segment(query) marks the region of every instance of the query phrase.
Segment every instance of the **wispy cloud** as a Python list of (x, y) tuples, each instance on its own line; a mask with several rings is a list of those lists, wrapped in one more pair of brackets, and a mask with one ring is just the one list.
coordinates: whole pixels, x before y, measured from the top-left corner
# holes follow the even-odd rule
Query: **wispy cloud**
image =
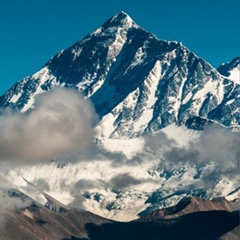
[(16, 194), (13, 196), (11, 196), (11, 191), (3, 188), (0, 188), (0, 230), (2, 230), (7, 222), (6, 211), (10, 211), (22, 208), (29, 206), (32, 202), (32, 200), (26, 196), (25, 196), (20, 192), (12, 190), (12, 193)]
[(167, 161), (174, 163), (186, 163), (200, 165), (207, 162), (214, 162), (218, 167), (224, 171), (232, 169), (237, 169), (240, 153), (239, 145), (240, 141), (240, 132), (233, 132), (232, 130), (221, 127), (217, 125), (211, 125), (205, 127), (203, 131), (200, 134), (199, 138), (195, 139), (194, 141), (190, 141), (188, 145), (183, 147), (179, 146), (175, 144), (171, 144), (170, 140), (165, 143), (169, 144), (163, 152), (163, 158)]

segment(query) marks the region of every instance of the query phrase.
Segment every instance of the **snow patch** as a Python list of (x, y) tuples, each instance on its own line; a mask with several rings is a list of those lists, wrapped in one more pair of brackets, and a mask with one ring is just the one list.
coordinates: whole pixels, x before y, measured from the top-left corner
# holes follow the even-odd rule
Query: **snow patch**
[(229, 74), (228, 79), (232, 80), (233, 81), (238, 84), (240, 84), (240, 64), (239, 67), (237, 67), (233, 69), (229, 72), (230, 76)]
[(11, 99), (10, 98), (9, 102), (14, 103), (16, 103), (18, 100), (22, 95), (21, 91), (20, 93), (13, 95)]

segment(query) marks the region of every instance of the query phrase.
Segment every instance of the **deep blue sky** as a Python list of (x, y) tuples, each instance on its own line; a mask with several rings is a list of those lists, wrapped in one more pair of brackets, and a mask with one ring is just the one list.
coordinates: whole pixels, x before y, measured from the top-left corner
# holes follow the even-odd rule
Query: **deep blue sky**
[(68, 47), (101, 25), (108, 19), (122, 10), (129, 14), (137, 24), (156, 35), (159, 38), (167, 40), (176, 40), (181, 42), (187, 47), (198, 55), (211, 63), (214, 67), (218, 67), (222, 62), (227, 62), (236, 56), (240, 56), (240, 32), (239, 28), (240, 16), (240, 0), (145, 0), (0, 0), (0, 94), (2, 94), (16, 82), (27, 75), (31, 75), (42, 67), (50, 58), (61, 50)]

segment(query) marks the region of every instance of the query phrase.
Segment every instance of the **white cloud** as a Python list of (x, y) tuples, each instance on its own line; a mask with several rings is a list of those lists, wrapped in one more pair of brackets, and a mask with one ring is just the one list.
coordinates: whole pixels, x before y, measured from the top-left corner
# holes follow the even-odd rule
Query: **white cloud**
[(94, 134), (92, 126), (97, 119), (92, 106), (90, 102), (82, 97), (78, 91), (62, 88), (58, 88), (54, 90), (36, 97), (36, 103), (35, 108), (26, 114), (16, 113), (11, 113), (7, 112), (0, 117), (0, 153), (1, 151), (0, 161), (9, 161), (9, 160), (27, 163), (49, 160), (56, 157), (67, 155), (86, 148), (90, 142)]

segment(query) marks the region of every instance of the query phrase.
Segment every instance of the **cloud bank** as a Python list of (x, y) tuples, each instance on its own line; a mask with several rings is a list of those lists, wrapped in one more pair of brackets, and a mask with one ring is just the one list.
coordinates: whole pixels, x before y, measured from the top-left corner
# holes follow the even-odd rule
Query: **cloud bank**
[(220, 169), (224, 170), (228, 170), (233, 169), (237, 170), (240, 154), (239, 143), (240, 145), (240, 133), (222, 127), (217, 125), (211, 125), (205, 127), (198, 138), (191, 142), (185, 147), (181, 147), (175, 144), (170, 144), (173, 142), (170, 140), (166, 142), (168, 146), (166, 151), (164, 151), (163, 156), (165, 160), (175, 164), (182, 163), (187, 163), (199, 165), (209, 162), (214, 162)]
[(35, 108), (27, 113), (27, 114), (6, 112), (0, 116), (0, 161), (15, 161), (28, 163), (49, 160), (60, 156), (64, 156), (84, 149), (88, 146), (94, 134), (92, 125), (98, 120), (90, 102), (82, 97), (76, 90), (58, 88), (47, 93), (37, 96), (35, 100)]

